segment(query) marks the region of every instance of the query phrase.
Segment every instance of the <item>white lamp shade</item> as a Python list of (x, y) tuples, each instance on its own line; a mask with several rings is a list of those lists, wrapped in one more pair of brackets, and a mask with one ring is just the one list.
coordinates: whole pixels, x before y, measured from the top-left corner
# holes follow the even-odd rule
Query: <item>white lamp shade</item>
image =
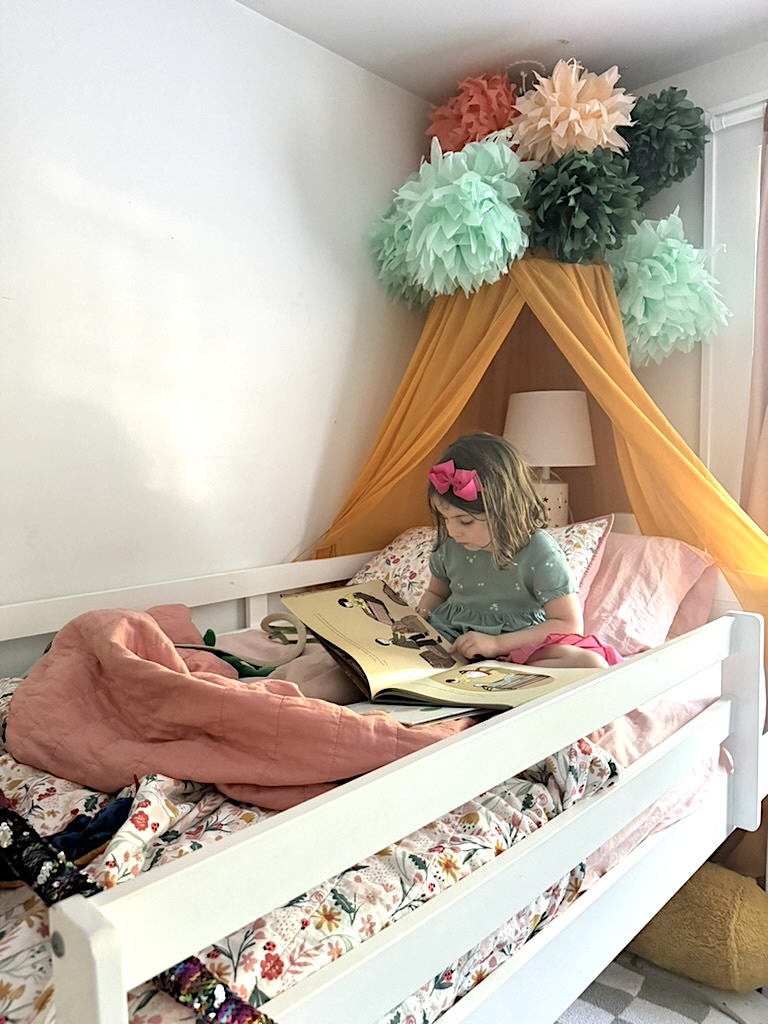
[(509, 398), (504, 432), (504, 436), (516, 449), (531, 467), (541, 468), (595, 465), (595, 457), (586, 394), (582, 391), (532, 391), (511, 394)]

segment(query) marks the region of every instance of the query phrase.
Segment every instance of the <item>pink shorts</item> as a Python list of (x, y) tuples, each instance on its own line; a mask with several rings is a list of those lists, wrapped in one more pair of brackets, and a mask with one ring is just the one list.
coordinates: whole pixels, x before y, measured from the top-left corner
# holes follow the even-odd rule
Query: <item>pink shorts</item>
[(590, 650), (600, 655), (605, 659), (609, 666), (617, 664), (624, 660), (622, 656), (612, 645), (602, 642), (594, 635), (583, 636), (578, 634), (550, 634), (543, 641), (531, 643), (511, 651), (504, 660), (517, 664), (527, 664), (535, 654), (544, 653), (546, 648), (553, 645), (563, 645)]

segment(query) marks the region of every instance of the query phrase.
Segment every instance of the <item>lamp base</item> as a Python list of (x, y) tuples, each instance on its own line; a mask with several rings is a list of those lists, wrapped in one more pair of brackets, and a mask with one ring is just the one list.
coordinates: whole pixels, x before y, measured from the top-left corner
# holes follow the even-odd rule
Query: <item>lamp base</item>
[(548, 514), (548, 527), (565, 527), (568, 523), (568, 483), (550, 479), (537, 481), (534, 485), (534, 490), (544, 503)]

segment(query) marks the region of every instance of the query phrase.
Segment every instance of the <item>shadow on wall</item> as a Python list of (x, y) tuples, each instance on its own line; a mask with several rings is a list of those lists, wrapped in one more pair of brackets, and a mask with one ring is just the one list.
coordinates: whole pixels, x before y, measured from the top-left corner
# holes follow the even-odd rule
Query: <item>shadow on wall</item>
[[(296, 302), (306, 304), (308, 323), (307, 339), (319, 353), (318, 372), (323, 375), (322, 409), (318, 409), (317, 457), (304, 471), (312, 476), (312, 492), (309, 504), (314, 516), (291, 556), (305, 557), (339, 511), (375, 439), (415, 348), (427, 311), (410, 309), (389, 299), (377, 278), (377, 268), (369, 246), (368, 235), (388, 199), (385, 187), (378, 194), (374, 184), (385, 177), (379, 166), (392, 167), (393, 154), (376, 151), (387, 146), (387, 133), (375, 133), (361, 144), (360, 159), (352, 162), (340, 160), (339, 152), (326, 144), (337, 118), (345, 116), (342, 109), (330, 107), (317, 95), (314, 113), (301, 112), (303, 127), (283, 153), (295, 208), (301, 217), (303, 232), (325, 256), (312, 282), (296, 282)], [(361, 99), (357, 92), (354, 98), (346, 97), (350, 122)], [(322, 201), (318, 199), (317, 182), (334, 183), (324, 189)], [(378, 92), (372, 90), (365, 103), (374, 109)], [(306, 356), (300, 365), (306, 373)]]
[[(3, 445), (1, 460), (4, 487), (0, 544), (0, 602), (9, 603), (138, 584), (201, 574), (197, 554), (211, 543), (193, 498), (187, 499), (174, 488), (174, 453), (163, 446), (162, 437), (152, 449), (127, 435), (122, 425), (103, 408), (89, 402), (39, 396), (0, 410), (1, 433), (12, 441)], [(146, 424), (136, 431), (138, 439), (146, 438)], [(136, 424), (141, 424), (142, 409), (135, 409)]]

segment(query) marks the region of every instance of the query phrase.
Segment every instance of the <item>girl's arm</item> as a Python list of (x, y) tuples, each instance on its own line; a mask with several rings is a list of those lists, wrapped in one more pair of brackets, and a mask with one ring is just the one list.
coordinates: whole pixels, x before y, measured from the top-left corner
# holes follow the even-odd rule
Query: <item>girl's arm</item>
[(424, 618), (428, 618), (432, 611), (446, 600), (450, 594), (450, 589), (447, 581), (445, 581), (430, 575), (430, 581), (416, 608), (416, 612)]
[(468, 658), (480, 657), (494, 659), (502, 658), (514, 650), (531, 643), (545, 640), (549, 634), (583, 633), (583, 613), (578, 594), (574, 593), (553, 599), (543, 605), (546, 616), (545, 621), (515, 632), (495, 636), (472, 631), (465, 633), (456, 640), (451, 649)]

